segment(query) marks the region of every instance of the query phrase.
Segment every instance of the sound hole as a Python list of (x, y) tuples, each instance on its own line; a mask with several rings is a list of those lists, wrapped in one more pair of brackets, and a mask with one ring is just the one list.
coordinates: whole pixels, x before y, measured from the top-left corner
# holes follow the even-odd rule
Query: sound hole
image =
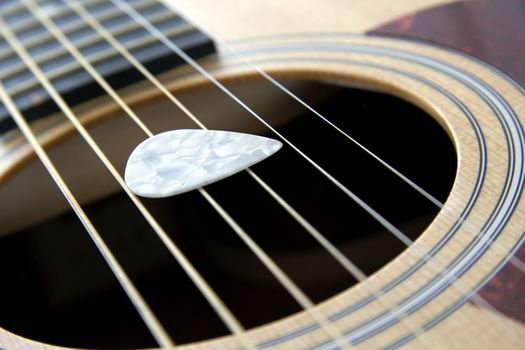
[[(74, 215), (66, 214), (0, 240), (0, 274), (2, 281), (0, 292), (0, 326), (19, 335), (57, 345), (93, 348), (132, 348), (155, 347), (155, 343), (112, 276)], [(143, 201), (246, 328), (259, 326), (297, 312), (301, 309), (197, 192), (193, 192), (171, 198)], [(433, 119), (417, 107), (390, 95), (348, 88), (337, 88), (317, 83), (319, 89), (330, 89), (329, 97), (317, 103), (316, 109), (349, 134), (440, 200), (445, 200), (453, 184), (456, 168), (456, 155), (449, 137)], [(224, 336), (228, 331), (182, 270), (173, 260), (124, 194), (116, 194), (84, 208), (177, 344)], [(405, 247), (350, 199), (287, 146), (277, 154), (252, 169), (257, 173), (367, 274), (371, 274), (397, 256)], [(275, 260), (314, 301), (321, 302), (357, 283), (338, 264), (245, 173), (240, 173), (206, 188), (232, 216)], [(280, 132), (411, 238), (416, 239), (438, 212), (429, 202), (349, 141), (310, 113), (305, 112), (280, 128)]]

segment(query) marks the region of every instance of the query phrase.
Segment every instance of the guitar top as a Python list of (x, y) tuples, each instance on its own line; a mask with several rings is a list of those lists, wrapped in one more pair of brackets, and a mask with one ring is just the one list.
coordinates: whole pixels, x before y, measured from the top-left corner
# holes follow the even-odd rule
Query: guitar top
[[(421, 0), (239, 1), (229, 0), (140, 0), (10, 1), (0, 1), (0, 97), (0, 273), (3, 283), (0, 294), (0, 350), (25, 349), (99, 348), (270, 349), (525, 348), (525, 202), (522, 196), (525, 172), (525, 34), (525, 2), (521, 0)], [(284, 145), (278, 153), (256, 165), (216, 183), (169, 198), (145, 199), (132, 194), (123, 179), (126, 161), (136, 145), (152, 135), (170, 130), (204, 128), (257, 134), (276, 139)]]

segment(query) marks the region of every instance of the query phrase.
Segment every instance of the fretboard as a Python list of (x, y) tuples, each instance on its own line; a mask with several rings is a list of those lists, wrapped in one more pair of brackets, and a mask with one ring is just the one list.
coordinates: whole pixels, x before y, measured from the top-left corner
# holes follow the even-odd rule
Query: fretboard
[[(106, 93), (81, 65), (29, 11), (18, 0), (2, 0), (0, 4), (0, 14), (58, 91), (70, 105), (75, 105)], [(114, 88), (120, 88), (134, 83), (143, 79), (142, 75), (89, 25), (61, 0), (52, 0), (41, 4), (46, 14), (74, 44), (84, 56)], [(104, 0), (84, 0), (81, 4), (121, 43), (144, 65), (153, 73), (160, 73), (184, 63), (182, 59), (163, 44), (159, 40), (112, 3)], [(49, 95), (9, 45), (4, 38), (0, 38), (0, 79), (26, 117), (30, 121), (47, 116), (58, 110)], [(160, 2), (156, 0), (128, 0), (129, 4), (191, 57), (198, 58), (214, 52), (213, 42), (205, 35)], [(4, 107), (0, 105), (0, 133), (16, 127)]]

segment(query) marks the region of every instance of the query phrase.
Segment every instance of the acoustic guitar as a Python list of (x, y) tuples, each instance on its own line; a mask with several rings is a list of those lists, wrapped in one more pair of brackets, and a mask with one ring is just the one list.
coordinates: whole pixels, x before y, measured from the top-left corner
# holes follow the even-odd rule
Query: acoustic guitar
[[(525, 249), (525, 202), (522, 196), (525, 172), (525, 71), (523, 66), (525, 2), (521, 0), (314, 1), (100, 0), (0, 1), (0, 325), (0, 349), (136, 349), (140, 348), (223, 349), (423, 349), (525, 349)], [(266, 160), (218, 182), (174, 197), (150, 199), (136, 196), (122, 180), (127, 159), (138, 143), (160, 132), (179, 129), (231, 130), (280, 140), (284, 148)]]

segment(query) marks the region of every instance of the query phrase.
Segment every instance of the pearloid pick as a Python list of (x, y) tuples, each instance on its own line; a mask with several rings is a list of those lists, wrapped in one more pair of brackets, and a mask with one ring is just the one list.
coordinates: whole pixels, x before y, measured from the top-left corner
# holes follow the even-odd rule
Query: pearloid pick
[(158, 134), (140, 143), (130, 155), (125, 171), (125, 180), (130, 189), (136, 194), (144, 197), (157, 198), (170, 196), (186, 192), (212, 183), (234, 174), (270, 156), (281, 148), (282, 144), (278, 141), (264, 137), (235, 132), (208, 130), (196, 130), (191, 129), (170, 131)]

